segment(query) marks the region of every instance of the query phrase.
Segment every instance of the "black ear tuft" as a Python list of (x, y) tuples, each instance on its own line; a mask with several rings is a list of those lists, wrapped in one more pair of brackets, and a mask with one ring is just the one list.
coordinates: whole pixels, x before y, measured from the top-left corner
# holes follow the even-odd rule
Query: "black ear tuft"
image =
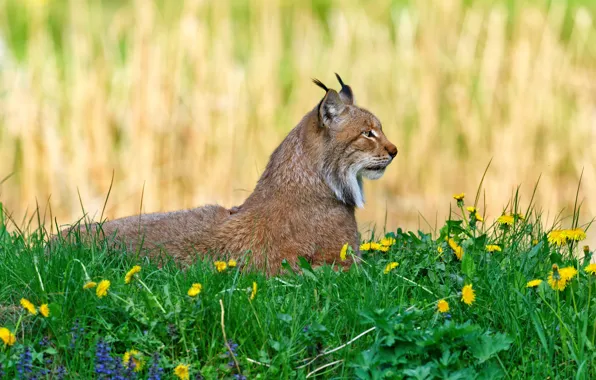
[(315, 78), (312, 79), (312, 80), (315, 84), (323, 89), (327, 92), (329, 91), (329, 88), (325, 85), (319, 80)]
[(336, 77), (341, 85), (341, 89), (339, 93), (340, 99), (346, 104), (353, 105), (354, 103), (354, 96), (350, 86), (346, 85), (343, 81), (339, 75), (339, 74), (335, 73)]

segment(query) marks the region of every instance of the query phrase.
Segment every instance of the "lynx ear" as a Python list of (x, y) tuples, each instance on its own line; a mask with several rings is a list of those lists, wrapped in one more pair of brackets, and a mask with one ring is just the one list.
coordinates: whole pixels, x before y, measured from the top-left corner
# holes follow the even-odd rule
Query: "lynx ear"
[(337, 120), (345, 109), (345, 105), (342, 101), (339, 94), (333, 89), (329, 89), (326, 94), (321, 103), (319, 109), (319, 116), (322, 124), (327, 127), (330, 127), (333, 122)]
[(338, 80), (341, 85), (341, 89), (339, 93), (340, 98), (345, 104), (352, 105), (354, 104), (354, 96), (351, 87), (345, 84), (344, 83), (339, 75), (340, 74), (335, 73), (336, 76)]

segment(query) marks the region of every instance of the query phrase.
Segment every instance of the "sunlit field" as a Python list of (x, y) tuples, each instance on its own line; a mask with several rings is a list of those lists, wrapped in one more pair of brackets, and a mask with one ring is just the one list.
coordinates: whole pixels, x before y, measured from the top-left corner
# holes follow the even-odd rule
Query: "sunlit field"
[[(293, 1), (0, 0), (0, 379), (260, 379), (313, 378), (596, 379), (596, 236), (592, 224), (596, 211), (596, 4), (588, 0), (561, 1), (443, 0), (433, 2), (325, 0)], [(355, 247), (344, 246), (333, 265), (312, 268), (305, 259), (276, 278), (245, 270), (250, 254), (231, 261), (212, 262), (200, 257), (188, 268), (165, 256), (152, 260), (100, 238), (85, 242), (76, 232), (47, 244), (57, 227), (87, 218), (96, 221), (145, 212), (174, 210), (212, 203), (236, 207), (251, 193), (271, 154), (284, 137), (324, 95), (310, 80), (314, 77), (337, 89), (335, 71), (353, 88), (357, 104), (376, 114), (399, 153), (380, 180), (365, 182), (366, 208), (357, 211), (363, 258), (344, 271), (339, 264), (353, 255)]]
[(561, 209), (569, 216), (582, 169), (584, 173), (580, 195), (586, 215), (596, 215), (596, 183), (596, 32), (593, 21), (595, 5), (588, 1), (532, 2), (437, 1), (431, 8), (421, 3), (377, 1), (363, 8), (353, 1), (288, 2), (284, 1), (42, 1), (0, 0), (0, 182), (0, 199), (17, 224), (24, 227), (38, 206), (48, 221), (51, 212), (61, 225), (82, 218), (81, 202), (91, 219), (99, 219), (113, 177), (113, 185), (103, 217), (112, 218), (137, 213), (179, 209), (215, 202), (231, 207), (240, 204), (253, 188), (273, 149), (324, 94), (309, 80), (314, 76), (337, 88), (333, 72), (339, 72), (354, 89), (357, 103), (373, 111), (382, 120), (386, 134), (400, 152), (382, 180), (365, 183), (366, 207), (357, 214), (362, 231), (396, 225), (430, 231), (449, 214), (444, 202), (455, 192), (475, 192), (485, 167), (493, 159), (485, 180), (486, 216), (497, 217), (519, 184), (526, 201), (540, 177), (536, 201), (552, 222)]

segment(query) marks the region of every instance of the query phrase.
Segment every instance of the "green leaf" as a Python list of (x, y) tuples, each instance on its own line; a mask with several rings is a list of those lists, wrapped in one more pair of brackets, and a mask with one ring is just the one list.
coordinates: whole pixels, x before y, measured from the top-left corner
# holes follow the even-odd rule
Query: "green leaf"
[(291, 316), (288, 314), (278, 313), (277, 316), (278, 319), (284, 322), (288, 323), (292, 321), (292, 316)]
[(501, 351), (509, 349), (512, 341), (507, 335), (500, 333), (493, 335), (486, 334), (482, 335), (477, 343), (471, 346), (470, 349), (471, 353), (479, 360), (479, 363), (483, 363)]
[(473, 278), (473, 277), (475, 273), (475, 266), (473, 258), (473, 256), (470, 251), (465, 251), (462, 260), (462, 271), (466, 276), (468, 278)]

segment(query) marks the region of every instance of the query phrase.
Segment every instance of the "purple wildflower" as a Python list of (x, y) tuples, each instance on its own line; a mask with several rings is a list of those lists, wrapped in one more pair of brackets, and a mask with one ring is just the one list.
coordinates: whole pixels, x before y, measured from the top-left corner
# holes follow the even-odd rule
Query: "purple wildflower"
[(56, 370), (55, 375), (56, 373), (56, 379), (61, 380), (65, 378), (67, 374), (66, 368), (64, 366), (60, 365)]
[(49, 345), (50, 343), (50, 338), (48, 336), (44, 336), (39, 342), (39, 346), (41, 347), (45, 347)]
[(18, 378), (28, 378), (32, 371), (32, 357), (31, 352), (29, 347), (26, 347), (24, 352), (20, 356), (19, 360), (16, 365), (17, 370), (18, 374)]
[(152, 357), (152, 364), (149, 370), (149, 373), (148, 380), (161, 380), (161, 376), (163, 375), (163, 370), (164, 369), (159, 366), (159, 362), (160, 358), (158, 353), (156, 352)]
[(105, 343), (100, 339), (96, 345), (95, 368), (95, 372), (98, 379), (109, 379), (113, 378), (116, 373), (115, 369), (116, 365), (114, 358), (112, 358), (110, 354), (111, 348)]
[(78, 339), (84, 332), (84, 328), (79, 326), (79, 321), (80, 320), (76, 319), (70, 331), (71, 333), (71, 338), (70, 347), (71, 349), (75, 348)]

